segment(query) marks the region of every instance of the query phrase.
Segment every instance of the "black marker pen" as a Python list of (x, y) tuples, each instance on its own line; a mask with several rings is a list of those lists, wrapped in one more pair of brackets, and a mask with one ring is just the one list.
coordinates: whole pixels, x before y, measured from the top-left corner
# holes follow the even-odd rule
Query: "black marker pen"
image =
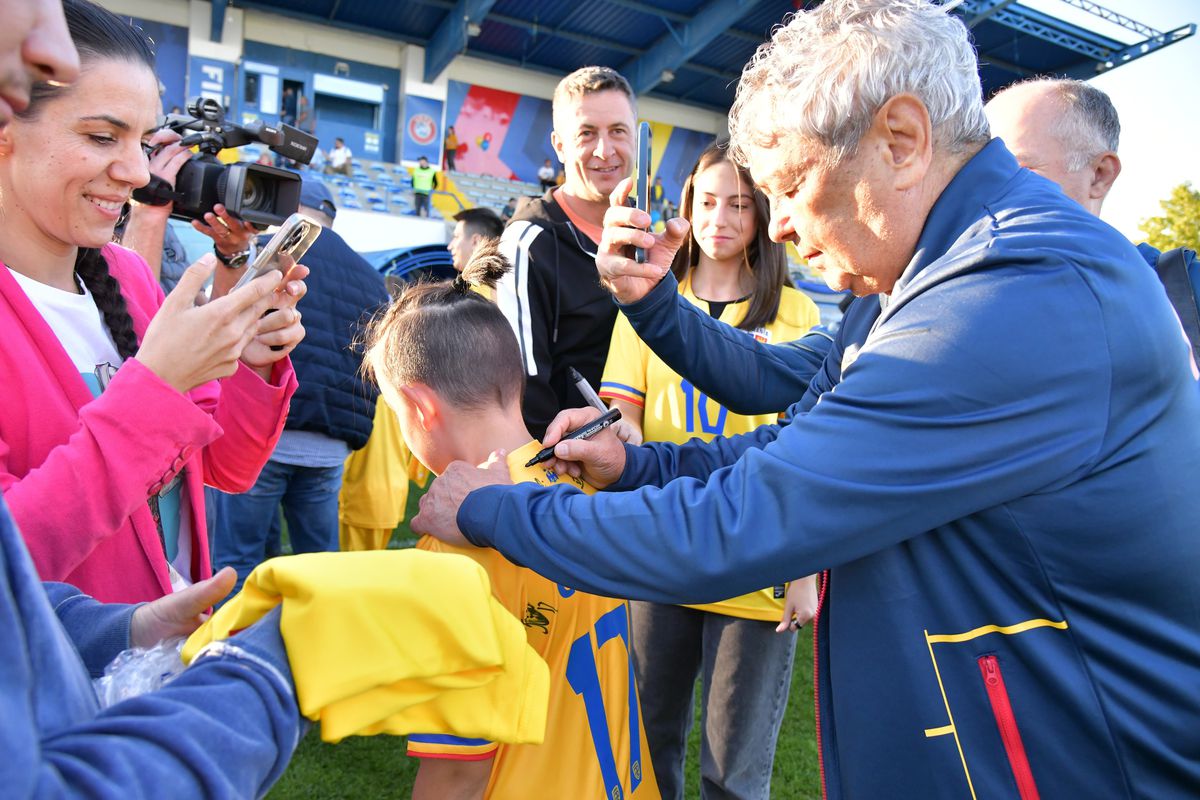
[[(608, 427), (621, 418), (621, 411), (617, 408), (613, 408), (606, 413), (589, 423), (563, 437), (562, 441), (580, 439), (588, 439)], [(553, 457), (554, 453), (554, 447), (545, 447), (525, 464), (526, 468), (542, 463)]]
[(589, 406), (593, 407), (602, 412), (608, 412), (608, 407), (592, 388), (585, 378), (576, 370), (572, 367), (568, 367), (568, 375)]

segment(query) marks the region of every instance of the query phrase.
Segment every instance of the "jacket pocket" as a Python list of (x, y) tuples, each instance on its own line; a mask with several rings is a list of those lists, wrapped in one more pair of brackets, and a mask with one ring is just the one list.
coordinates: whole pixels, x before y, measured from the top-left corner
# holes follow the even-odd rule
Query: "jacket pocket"
[(992, 654), (979, 657), (978, 662), (990, 706), (998, 728), (1021, 800), (1039, 800), (1039, 795), (1013, 710), (997, 656)]

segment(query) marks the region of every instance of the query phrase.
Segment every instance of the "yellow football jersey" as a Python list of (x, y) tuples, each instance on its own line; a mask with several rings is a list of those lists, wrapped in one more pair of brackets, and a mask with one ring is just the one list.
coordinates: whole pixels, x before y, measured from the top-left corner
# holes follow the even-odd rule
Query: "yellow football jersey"
[[(641, 719), (630, 651), (629, 615), (627, 602), (588, 594), (555, 583), (510, 562), (494, 549), (457, 548), (423, 536), (416, 546), (425, 550), (466, 554), (480, 563), (490, 575), (494, 596), (525, 624), (528, 642), (550, 668), (550, 695), (545, 741), (540, 745), (504, 745), (482, 740), (440, 735), (410, 735), (407, 750), (412, 756), (466, 760), (495, 757), (484, 798), (502, 799), (535, 797), (608, 800), (660, 800)], [(569, 485), (590, 494), (596, 490), (578, 479), (558, 475), (543, 468), (522, 466), (542, 447), (536, 440), (507, 456), (513, 482)]]
[[(616, 321), (599, 393), (602, 398), (622, 400), (643, 408), (643, 435), (645, 441), (682, 444), (695, 437), (708, 441), (717, 436), (731, 436), (749, 432), (762, 425), (777, 422), (779, 412), (749, 416), (731, 413), (676, 373), (641, 341), (623, 314)], [(819, 311), (812, 300), (796, 289), (784, 286), (776, 319), (765, 327), (748, 333), (763, 343), (783, 343), (801, 338), (820, 322)], [(691, 607), (742, 618), (777, 622), (783, 613), (784, 587), (779, 585), (720, 602)], [(748, 301), (727, 304), (719, 320), (734, 327), (743, 319), (749, 307)], [(707, 311), (707, 304), (693, 294), (689, 275), (681, 282), (679, 291), (690, 302)]]

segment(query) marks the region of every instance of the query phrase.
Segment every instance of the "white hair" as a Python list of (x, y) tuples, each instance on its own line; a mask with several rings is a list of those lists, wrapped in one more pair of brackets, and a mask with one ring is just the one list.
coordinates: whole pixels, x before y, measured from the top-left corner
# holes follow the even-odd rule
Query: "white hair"
[(829, 0), (812, 11), (795, 13), (758, 51), (743, 71), (730, 117), (731, 148), (735, 159), (745, 164), (749, 147), (773, 147), (782, 136), (793, 135), (823, 145), (834, 164), (855, 153), (879, 108), (892, 97), (909, 92), (924, 103), (930, 116), (935, 148), (955, 154), (970, 152), (986, 143), (991, 136), (984, 111), (976, 54), (962, 21), (930, 0)]

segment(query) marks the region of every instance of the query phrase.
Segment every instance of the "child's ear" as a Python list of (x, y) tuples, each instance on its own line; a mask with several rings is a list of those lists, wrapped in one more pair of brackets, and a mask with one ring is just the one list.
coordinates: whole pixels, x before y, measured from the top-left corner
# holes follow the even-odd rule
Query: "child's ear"
[(436, 394), (427, 385), (416, 383), (400, 387), (399, 390), (405, 402), (410, 406), (422, 428), (427, 431), (432, 431), (437, 427), (442, 418), (440, 401)]

